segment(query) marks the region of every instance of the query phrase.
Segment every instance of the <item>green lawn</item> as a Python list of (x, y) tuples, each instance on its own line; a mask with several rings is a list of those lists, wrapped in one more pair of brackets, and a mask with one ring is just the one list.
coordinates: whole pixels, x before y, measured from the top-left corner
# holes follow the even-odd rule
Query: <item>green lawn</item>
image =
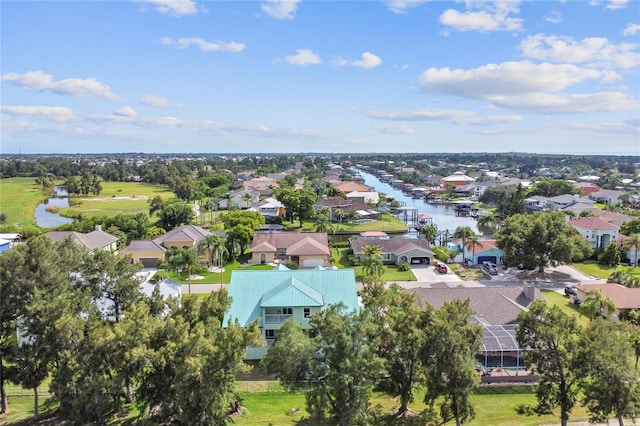
[(35, 226), (35, 221), (34, 212), (38, 204), (45, 200), (47, 196), (42, 190), (40, 186), (35, 183), (35, 178), (27, 178), (18, 177), (14, 178), (0, 179), (0, 210), (7, 215), (7, 219), (6, 223), (17, 226)]
[[(284, 392), (276, 382), (269, 382), (265, 389), (264, 383), (261, 384), (262, 390), (249, 391), (242, 388), (252, 387), (241, 381), (239, 387), (244, 411), (242, 416), (234, 417), (234, 424), (241, 426), (268, 425), (300, 425), (331, 426), (331, 422), (310, 421), (309, 416), (305, 409), (305, 398), (303, 393), (295, 393), (291, 394)], [(536, 402), (534, 393), (487, 394), (475, 394), (471, 397), (476, 413), (476, 419), (464, 423), (473, 426), (534, 426), (559, 423), (559, 409), (552, 415), (538, 416), (518, 413), (518, 406), (533, 406)], [(409, 407), (417, 413), (413, 419), (398, 419), (391, 415), (398, 406), (397, 400), (380, 393), (374, 393), (371, 399), (371, 405), (380, 407), (384, 416), (378, 424), (413, 426), (429, 424), (419, 418), (419, 413), (426, 407), (422, 401), (423, 392), (417, 391), (415, 397), (415, 401)], [(0, 424), (10, 424), (32, 417), (33, 396), (9, 396), (10, 414), (0, 416)], [(134, 411), (125, 418), (109, 421), (109, 425), (128, 424), (126, 425), (144, 424), (144, 420), (137, 422), (135, 417), (138, 413)], [(586, 410), (582, 407), (576, 407), (570, 415), (570, 422), (587, 420)], [(41, 414), (51, 412), (53, 407), (48, 406), (46, 397), (42, 397), (40, 405)], [(452, 425), (456, 422), (450, 421), (444, 425)]]
[[(332, 254), (333, 264), (340, 269), (347, 268), (353, 268), (355, 272), (356, 277), (364, 275), (362, 266), (352, 266), (352, 265), (348, 258), (351, 249), (345, 245), (331, 248)], [(397, 265), (384, 265), (384, 271), (381, 279), (387, 282), (410, 281), (416, 281), (415, 275), (410, 271), (399, 271)]]
[(586, 275), (604, 279), (607, 279), (612, 272), (618, 270), (625, 271), (636, 277), (640, 277), (640, 268), (635, 268), (623, 265), (619, 265), (615, 267), (601, 264), (593, 260), (572, 264), (573, 267)]
[[(337, 233), (343, 232), (352, 233), (357, 233), (365, 231), (382, 231), (387, 232), (408, 231), (407, 225), (393, 216), (388, 214), (382, 214), (382, 219), (369, 222), (356, 224), (354, 223), (331, 223), (329, 229), (326, 230), (330, 236), (334, 231)], [(299, 227), (299, 222), (297, 219), (293, 224), (286, 222), (283, 223), (286, 231), (299, 231), (312, 232), (316, 230), (316, 226), (314, 221), (303, 222), (302, 228)]]
[(70, 201), (71, 207), (60, 209), (60, 215), (67, 216), (74, 214), (81, 213), (89, 216), (94, 215), (107, 216), (111, 217), (120, 214), (134, 214), (143, 212), (148, 214), (149, 208), (148, 199), (159, 195), (163, 198), (171, 202), (177, 202), (175, 196), (166, 186), (135, 182), (102, 182), (103, 191), (97, 196), (93, 195), (87, 196), (74, 196)]
[(546, 302), (551, 305), (555, 305), (559, 306), (562, 311), (572, 316), (575, 316), (579, 324), (584, 327), (588, 326), (590, 321), (587, 317), (580, 312), (579, 306), (569, 303), (569, 298), (562, 293), (553, 290), (543, 289), (542, 288), (541, 292)]

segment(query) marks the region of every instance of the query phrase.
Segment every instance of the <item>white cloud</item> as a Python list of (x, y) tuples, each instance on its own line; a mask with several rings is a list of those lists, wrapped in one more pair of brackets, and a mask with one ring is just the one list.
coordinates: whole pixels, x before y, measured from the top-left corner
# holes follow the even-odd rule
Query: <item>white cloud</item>
[(155, 95), (144, 95), (141, 100), (142, 104), (153, 107), (163, 107), (172, 106), (172, 103), (167, 99), (163, 97)]
[(524, 39), (519, 46), (525, 57), (564, 63), (580, 63), (595, 66), (605, 66), (615, 68), (634, 68), (640, 65), (640, 55), (637, 44), (629, 43), (614, 44), (606, 38), (600, 37), (592, 37), (577, 41), (570, 37), (552, 36), (546, 36), (541, 33)]
[(625, 8), (629, 1), (630, 0), (609, 0), (609, 1), (606, 7), (608, 9), (612, 9), (612, 10)]
[(116, 113), (110, 115), (106, 114), (95, 114), (87, 116), (89, 120), (97, 123), (104, 122), (126, 124), (150, 128), (157, 128), (161, 127), (165, 128), (184, 127), (188, 122), (178, 118), (169, 116), (163, 117), (144, 117), (130, 116)]
[(440, 69), (432, 68), (424, 71), (419, 78), (419, 84), (426, 91), (450, 94), (466, 98), (490, 101), (494, 105), (498, 107), (537, 113), (577, 113), (603, 111), (631, 110), (639, 108), (638, 102), (624, 93), (606, 92), (587, 94), (567, 94), (555, 93), (589, 80), (599, 80), (606, 83), (618, 79), (619, 75), (613, 72), (579, 67), (569, 64), (556, 65), (548, 63), (534, 64), (527, 61), (485, 65), (475, 69), (465, 70), (444, 68)]
[(400, 135), (404, 134), (407, 135), (416, 133), (412, 128), (404, 124), (391, 124), (393, 125), (379, 126), (376, 127), (383, 133), (386, 134)]
[(186, 15), (192, 15), (197, 13), (196, 3), (191, 0), (134, 0), (134, 2), (145, 5), (146, 4), (154, 6), (156, 11), (160, 13), (172, 16), (179, 17)]
[(368, 69), (374, 68), (380, 65), (382, 62), (381, 58), (372, 53), (368, 52), (364, 52), (361, 56), (361, 60), (349, 60), (342, 57), (337, 57), (332, 60), (332, 64), (339, 67), (348, 65)]
[(299, 3), (302, 1), (300, 0), (268, 0), (263, 2), (261, 6), (261, 10), (271, 17), (276, 19), (285, 20), (293, 19)]
[(640, 24), (634, 24), (636, 23), (632, 24), (628, 24), (625, 28), (623, 32), (623, 35), (628, 36), (633, 36), (637, 34), (640, 30)]
[(122, 116), (127, 117), (135, 117), (137, 114), (135, 110), (131, 107), (127, 106), (124, 107), (119, 109), (115, 111), (114, 110), (114, 115)]
[(220, 51), (239, 52), (243, 51), (246, 47), (244, 44), (235, 42), (234, 41), (228, 42), (216, 41), (210, 42), (198, 37), (188, 38), (180, 38), (176, 40), (169, 37), (165, 37), (161, 39), (161, 43), (167, 45), (174, 45), (181, 49), (185, 49), (192, 45), (197, 46), (202, 51), (208, 52), (213, 51)]
[(546, 21), (550, 23), (557, 24), (558, 24), (562, 22), (562, 14), (558, 11), (551, 11), (545, 18)]
[(421, 5), (431, 0), (390, 0), (382, 2), (387, 6), (388, 10), (398, 14), (405, 14), (410, 9)]
[(117, 94), (113, 93), (108, 86), (99, 82), (95, 78), (83, 79), (76, 78), (54, 81), (52, 74), (46, 74), (42, 71), (31, 71), (22, 74), (14, 73), (8, 73), (2, 76), (2, 80), (10, 82), (18, 86), (24, 87), (40, 91), (50, 90), (56, 93), (78, 97), (93, 96), (109, 100), (116, 100), (119, 98)]
[(503, 96), (496, 96), (491, 99), (495, 105), (505, 108), (513, 109), (526, 112), (544, 114), (569, 114), (599, 112), (605, 112), (627, 110), (636, 110), (640, 108), (640, 103), (625, 94), (617, 92), (600, 92), (602, 93), (584, 94), (563, 94), (541, 93), (528, 94), (515, 97)]
[[(289, 55), (284, 58), (284, 62), (285, 62), (291, 65), (300, 66), (304, 66), (312, 64), (318, 64), (322, 63), (320, 57), (312, 51), (308, 49), (297, 49), (295, 55)], [(280, 61), (279, 59), (275, 61)]]
[(509, 31), (522, 30), (523, 19), (511, 17), (510, 15), (519, 13), (519, 1), (500, 1), (492, 2), (488, 1), (478, 2), (466, 1), (467, 11), (463, 12), (453, 9), (447, 9), (440, 15), (439, 19), (441, 24), (451, 27), (459, 31), (477, 31), (481, 32), (500, 31)]
[(563, 90), (572, 85), (589, 80), (599, 79), (605, 81), (615, 78), (617, 74), (598, 70), (578, 67), (570, 64), (557, 65), (548, 63), (534, 64), (528, 61), (520, 62), (507, 62), (499, 64), (490, 64), (477, 68), (468, 70), (444, 68), (431, 68), (424, 71), (419, 78), (419, 83), (422, 88), (429, 91), (452, 94), (469, 98), (486, 99), (499, 95), (514, 96), (531, 93)]
[(36, 118), (43, 118), (47, 120), (59, 122), (67, 122), (76, 120), (76, 117), (70, 108), (57, 106), (0, 106), (0, 113), (16, 116), (28, 116)]
[(418, 110), (396, 111), (371, 111), (367, 112), (367, 116), (377, 119), (382, 119), (394, 121), (448, 121), (456, 124), (469, 125), (492, 125), (507, 124), (522, 120), (521, 116), (492, 116), (484, 117), (478, 116), (476, 112), (468, 110), (438, 109), (420, 109)]

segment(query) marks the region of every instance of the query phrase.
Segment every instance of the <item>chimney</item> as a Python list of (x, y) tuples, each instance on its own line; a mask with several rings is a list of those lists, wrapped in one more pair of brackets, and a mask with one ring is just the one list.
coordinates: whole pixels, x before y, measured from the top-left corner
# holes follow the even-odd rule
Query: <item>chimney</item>
[(96, 226), (95, 224), (95, 230), (98, 231), (102, 231), (102, 229), (101, 225), (97, 224)]
[(534, 285), (530, 284), (525, 284), (524, 289), (523, 287), (523, 292), (526, 298), (530, 300), (530, 301), (534, 301), (535, 299), (535, 291), (536, 289)]

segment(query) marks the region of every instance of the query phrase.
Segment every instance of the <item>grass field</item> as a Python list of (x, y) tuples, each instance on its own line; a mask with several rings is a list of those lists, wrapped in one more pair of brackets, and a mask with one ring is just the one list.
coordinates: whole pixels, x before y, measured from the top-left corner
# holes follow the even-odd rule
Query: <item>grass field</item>
[(635, 268), (623, 265), (618, 265), (617, 267), (599, 264), (597, 261), (590, 260), (580, 263), (576, 263), (572, 264), (573, 267), (586, 275), (604, 279), (607, 279), (611, 273), (617, 270), (625, 271), (635, 277), (640, 277), (640, 268)]
[(546, 302), (551, 305), (555, 305), (559, 306), (562, 311), (572, 316), (575, 316), (579, 324), (584, 327), (588, 326), (590, 322), (588, 318), (580, 312), (579, 307), (580, 306), (569, 303), (569, 299), (563, 294), (557, 292), (553, 290), (543, 289), (542, 288), (541, 292)]
[(149, 208), (148, 199), (156, 196), (160, 196), (170, 202), (177, 201), (174, 194), (165, 186), (136, 182), (102, 182), (103, 191), (97, 196), (74, 196), (70, 202), (72, 206), (68, 208), (60, 209), (60, 215), (67, 216), (74, 213), (81, 213), (89, 216), (94, 215), (107, 216), (111, 217), (120, 214), (134, 214), (143, 212), (148, 214)]
[[(356, 277), (363, 275), (363, 268), (360, 266), (352, 266), (352, 265), (348, 258), (348, 253), (350, 253), (350, 248), (344, 244), (343, 246), (335, 247), (331, 248), (332, 254), (333, 264), (340, 269), (347, 268), (353, 268), (355, 272)], [(381, 279), (388, 282), (411, 281), (416, 281), (416, 277), (411, 270), (407, 271), (400, 271), (396, 265), (384, 265), (384, 270)]]
[[(303, 393), (288, 393), (282, 390), (276, 382), (259, 383), (265, 389), (250, 391), (242, 389), (253, 387), (251, 382), (240, 382), (239, 386), (243, 409), (243, 414), (233, 418), (234, 424), (239, 426), (274, 425), (304, 425), (331, 426), (331, 422), (311, 421), (305, 409), (305, 398)], [(518, 412), (519, 407), (530, 407), (536, 404), (535, 394), (527, 392), (525, 393), (490, 394), (475, 394), (471, 397), (476, 413), (476, 419), (464, 423), (473, 426), (534, 426), (559, 423), (559, 409), (552, 415), (543, 416), (522, 414)], [(397, 419), (392, 414), (398, 405), (397, 400), (380, 393), (374, 393), (370, 401), (372, 406), (379, 406), (384, 416), (378, 424), (413, 426), (429, 424), (419, 417), (419, 413), (426, 408), (422, 400), (424, 392), (418, 391), (410, 408), (416, 413), (415, 417), (407, 419)], [(0, 424), (13, 424), (21, 420), (30, 418), (33, 414), (33, 396), (11, 396), (9, 400), (10, 412), (7, 416), (0, 416)], [(570, 415), (570, 422), (587, 420), (586, 410), (582, 407), (576, 407)], [(112, 420), (109, 425), (127, 424), (132, 425), (136, 424), (134, 418), (136, 413), (130, 413), (126, 419)], [(40, 409), (42, 414), (52, 411), (53, 407), (49, 406), (45, 397), (41, 397)], [(451, 421), (444, 424), (451, 425), (456, 423)]]
[(6, 223), (20, 227), (25, 226), (35, 226), (35, 221), (34, 212), (38, 204), (45, 200), (48, 197), (43, 192), (41, 187), (35, 183), (35, 178), (9, 178), (7, 179), (0, 179), (0, 210), (7, 215)]

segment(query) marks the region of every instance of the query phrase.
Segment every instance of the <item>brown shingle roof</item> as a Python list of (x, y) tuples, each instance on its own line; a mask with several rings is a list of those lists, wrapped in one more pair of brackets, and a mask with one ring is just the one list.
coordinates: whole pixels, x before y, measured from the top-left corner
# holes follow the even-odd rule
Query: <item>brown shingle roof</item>
[(330, 255), (330, 251), (328, 247), (328, 238), (326, 233), (309, 233), (284, 232), (280, 233), (256, 233), (253, 238), (252, 251), (274, 251), (278, 248), (283, 248), (287, 250), (287, 255), (292, 255), (296, 256), (305, 255)]
[(53, 231), (46, 233), (47, 236), (55, 241), (61, 241), (70, 236), (74, 239), (75, 242), (82, 245), (90, 250), (98, 249), (106, 247), (112, 244), (118, 240), (117, 237), (100, 230), (95, 230), (86, 234), (73, 231)]
[(605, 283), (601, 284), (578, 285), (577, 288), (583, 293), (600, 290), (603, 296), (606, 297), (611, 298), (617, 309), (636, 309), (640, 308), (640, 288), (629, 288), (620, 284), (612, 283)]
[(584, 229), (604, 229), (615, 230), (619, 229), (619, 227), (596, 217), (585, 217), (579, 219), (573, 220), (569, 222), (572, 226), (577, 227)]
[(153, 241), (145, 240), (134, 240), (125, 248), (120, 251), (120, 253), (150, 252), (162, 252), (166, 251), (166, 249)]
[[(540, 300), (542, 297), (539, 289), (532, 287), (525, 289), (519, 286), (511, 286), (507, 287), (470, 287), (448, 288), (419, 288), (411, 290), (415, 292), (418, 305), (423, 308), (428, 303), (436, 308), (441, 307), (444, 303), (455, 299), (462, 300), (470, 299), (470, 307), (480, 316), (493, 325), (515, 323), (518, 314), (523, 311), (535, 300)], [(525, 290), (531, 291), (533, 298), (528, 298), (525, 294)]]
[(355, 255), (363, 253), (363, 247), (370, 245), (377, 245), (381, 247), (383, 253), (387, 253), (400, 254), (416, 248), (422, 250), (432, 253), (428, 242), (423, 239), (416, 239), (404, 237), (394, 237), (396, 238), (384, 239), (357, 239), (351, 241), (351, 247)]

